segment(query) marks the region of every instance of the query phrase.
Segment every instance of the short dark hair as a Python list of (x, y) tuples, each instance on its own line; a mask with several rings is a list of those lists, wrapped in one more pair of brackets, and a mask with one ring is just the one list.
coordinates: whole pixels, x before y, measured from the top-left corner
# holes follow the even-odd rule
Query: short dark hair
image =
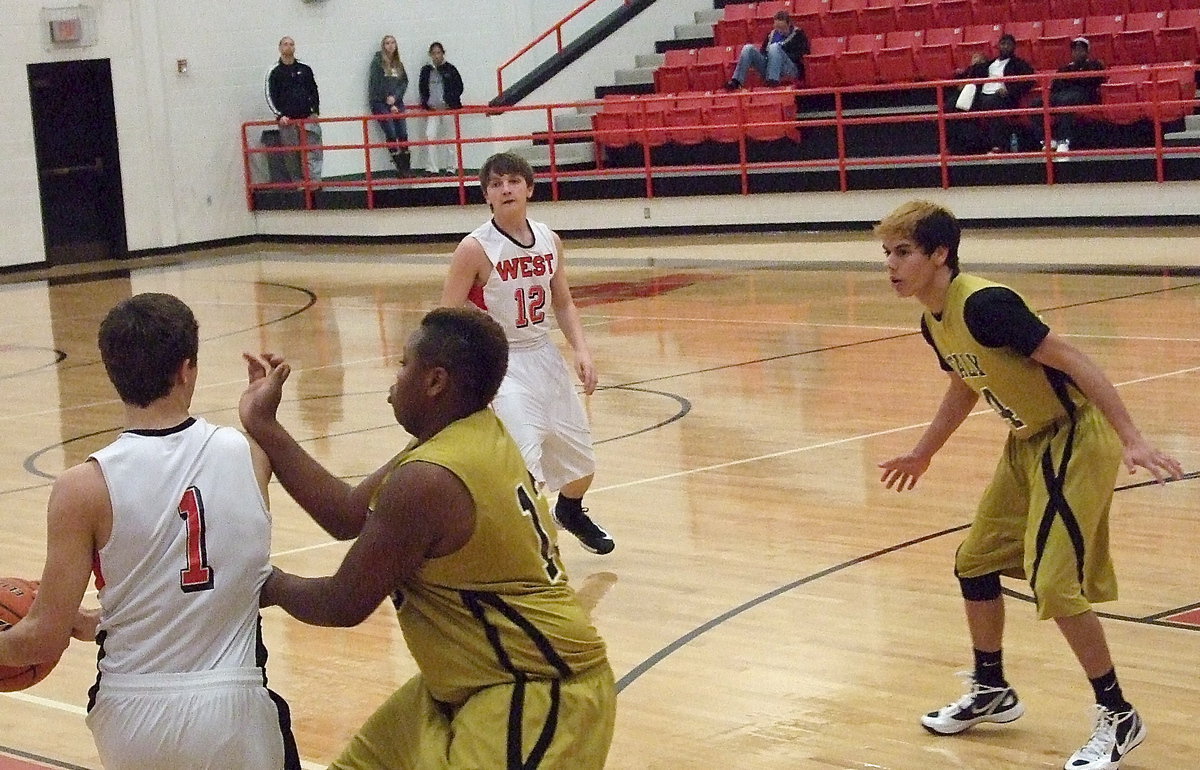
[(437, 366), (445, 369), (460, 390), (471, 412), (484, 408), (492, 401), (506, 372), (508, 359), (508, 344), (502, 326), (485, 313), (473, 307), (437, 308), (424, 316), (420, 324), (421, 332), (414, 345), (414, 354), (422, 366)]
[(1015, 46), (1017, 41), (1013, 35), (1008, 33), (1005, 33), (1000, 37), (998, 42), (1002, 43), (1006, 40), (1010, 42)]
[(790, 25), (791, 21), (791, 17), (788, 11), (784, 10), (780, 10), (775, 13), (773, 17), (775, 21), (787, 21)]
[(931, 254), (942, 246), (948, 247), (946, 264), (955, 276), (959, 271), (958, 250), (961, 238), (961, 228), (955, 216), (946, 208), (931, 202), (917, 200), (903, 204), (878, 223), (873, 230), (881, 238), (909, 238), (927, 254)]
[(190, 308), (175, 296), (161, 293), (142, 293), (124, 300), (112, 308), (100, 324), (98, 342), (103, 362), (109, 378), (124, 403), (144, 408), (171, 391), (176, 373), (184, 362), (191, 361), (195, 366), (198, 349), (198, 324)]
[(526, 159), (512, 152), (501, 152), (487, 158), (481, 168), (479, 177), (481, 186), (486, 189), (491, 175), (518, 175), (524, 177), (528, 185), (532, 188), (534, 184), (534, 173), (532, 167)]
[(432, 53), (435, 48), (441, 49), (444, 55), (445, 49), (442, 43), (435, 41), (428, 46), (428, 52)]

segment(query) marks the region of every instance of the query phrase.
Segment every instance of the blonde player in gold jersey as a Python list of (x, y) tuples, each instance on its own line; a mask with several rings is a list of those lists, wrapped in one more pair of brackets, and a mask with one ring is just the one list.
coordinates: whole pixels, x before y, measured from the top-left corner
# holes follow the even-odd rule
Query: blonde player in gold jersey
[(406, 449), (354, 488), (331, 475), (300, 447), (275, 418), (289, 366), (278, 356), (247, 357), (252, 381), (239, 406), (244, 426), (280, 467), (279, 478), (289, 493), (334, 537), (355, 540), (336, 574), (324, 578), (302, 578), (275, 570), (263, 591), (264, 605), (277, 604), (303, 622), (328, 626), (352, 626), (364, 620), (385, 598), (392, 597), (406, 642), (421, 672), (378, 708), (331, 768), (603, 768), (611, 739), (615, 714), (615, 686), (603, 643), (567, 581), (558, 553), (553, 522), (514, 442), (489, 406), (505, 373), (508, 348), (502, 328), (484, 313), (467, 307), (430, 311), (407, 343), (402, 364), (388, 397), (398, 423), (415, 438)]
[(1122, 460), (1131, 474), (1140, 465), (1159, 479), (1183, 475), (1179, 462), (1150, 445), (1138, 431), (1114, 386), (1089, 358), (1050, 330), (1010, 288), (958, 271), (959, 224), (950, 211), (929, 202), (905, 203), (874, 228), (883, 243), (889, 277), (899, 297), (916, 297), (925, 308), (920, 328), (949, 377), (949, 385), (933, 421), (911, 451), (881, 463), (884, 484), (899, 491), (911, 489), (929, 467), (931, 460), (982, 397), (1008, 425), (1010, 433), (1002, 458), (956, 558), (955, 573), (960, 582), (976, 662), (968, 692), (958, 701), (921, 717), (923, 727), (936, 734), (953, 735), (982, 722), (1008, 723), (1022, 716), (1024, 707), (1004, 677), (1001, 652), (1004, 618), (1000, 574), (1029, 580), (1041, 619), (1053, 618), (1091, 682), (1097, 699), (1093, 736), (1065, 762), (1065, 770), (1116, 770), (1124, 756), (1144, 739), (1147, 730), (1138, 714), (1121, 693), (1103, 629), (1090, 603), (1115, 600), (1117, 593), (1108, 540), (1108, 515), (1116, 476)]

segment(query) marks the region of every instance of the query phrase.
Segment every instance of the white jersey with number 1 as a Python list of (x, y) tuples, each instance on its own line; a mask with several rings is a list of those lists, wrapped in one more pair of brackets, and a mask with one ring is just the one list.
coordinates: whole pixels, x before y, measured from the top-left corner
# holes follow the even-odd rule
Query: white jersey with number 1
[(559, 255), (550, 229), (543, 223), (527, 220), (534, 237), (531, 245), (520, 244), (496, 226), (494, 220), (490, 220), (468, 235), (480, 243), (493, 268), (484, 287), (472, 287), (469, 298), (474, 304), (487, 312), (504, 328), (510, 347), (534, 347), (547, 342), (547, 312), (551, 304), (550, 282), (559, 265)]

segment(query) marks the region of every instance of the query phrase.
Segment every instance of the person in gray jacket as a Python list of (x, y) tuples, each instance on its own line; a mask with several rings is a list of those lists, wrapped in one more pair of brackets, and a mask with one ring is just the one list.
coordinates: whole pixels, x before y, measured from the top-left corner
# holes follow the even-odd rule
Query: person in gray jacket
[(408, 83), (406, 70), (398, 52), (397, 42), (394, 36), (387, 35), (382, 38), (380, 50), (373, 57), (369, 72), (369, 100), (372, 114), (381, 116), (378, 121), (389, 145), (388, 150), (399, 173), (403, 174), (409, 171), (411, 163), (406, 124), (403, 114), (405, 109), (404, 98)]

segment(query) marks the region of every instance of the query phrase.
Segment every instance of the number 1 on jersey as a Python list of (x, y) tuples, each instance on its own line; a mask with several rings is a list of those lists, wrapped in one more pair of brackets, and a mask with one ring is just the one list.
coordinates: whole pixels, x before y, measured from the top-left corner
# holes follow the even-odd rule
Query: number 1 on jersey
[(531, 324), (539, 324), (545, 320), (544, 306), (545, 302), (545, 291), (542, 286), (534, 284), (526, 288), (519, 288), (515, 290), (514, 297), (517, 307), (516, 324), (517, 328), (523, 328)]
[(199, 489), (191, 485), (185, 492), (178, 506), (178, 512), (185, 526), (187, 567), (180, 570), (180, 587), (183, 592), (188, 593), (213, 589), (213, 570), (207, 563), (205, 532), (204, 507)]

